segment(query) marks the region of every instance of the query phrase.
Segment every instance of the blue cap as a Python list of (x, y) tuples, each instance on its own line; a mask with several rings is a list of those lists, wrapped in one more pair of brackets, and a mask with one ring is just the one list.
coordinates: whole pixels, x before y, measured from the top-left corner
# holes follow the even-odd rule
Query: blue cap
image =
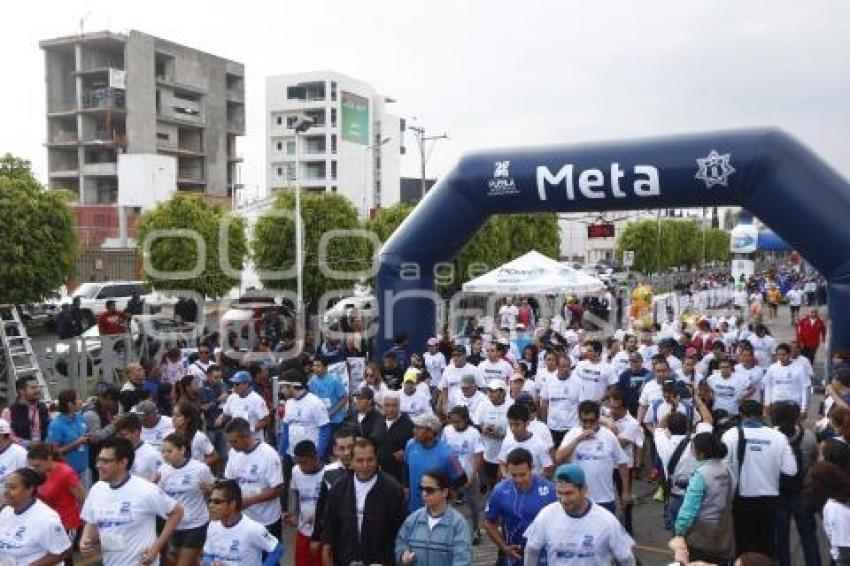
[(252, 380), (250, 373), (246, 371), (242, 370), (235, 373), (230, 379), (231, 383), (235, 384), (240, 383), (250, 383)]
[(586, 484), (585, 474), (581, 467), (575, 464), (563, 464), (557, 468), (554, 477), (555, 481), (557, 482), (561, 481), (569, 483), (579, 488), (584, 487)]

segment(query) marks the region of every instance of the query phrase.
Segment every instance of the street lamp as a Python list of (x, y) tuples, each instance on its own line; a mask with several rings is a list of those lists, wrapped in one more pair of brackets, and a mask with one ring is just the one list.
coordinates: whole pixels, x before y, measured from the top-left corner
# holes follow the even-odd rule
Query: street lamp
[(315, 120), (306, 114), (298, 114), (292, 124), (295, 134), (295, 235), (296, 257), (296, 279), (297, 283), (296, 298), (296, 320), (300, 320), (300, 317), (303, 312), (303, 243), (301, 210), (300, 199), (300, 183), (299, 164), (300, 156), (299, 149), (300, 145), (299, 141), (301, 136), (314, 125)]
[(369, 212), (369, 204), (374, 204), (375, 199), (367, 197), (370, 193), (374, 198), (374, 181), (372, 191), (368, 191), (368, 180), (369, 162), (368, 158), (371, 151), (386, 144), (387, 143), (392, 140), (392, 137), (388, 137), (377, 142), (367, 145), (364, 150), (363, 179), (363, 195), (362, 199), (363, 207), (363, 217), (368, 220)]

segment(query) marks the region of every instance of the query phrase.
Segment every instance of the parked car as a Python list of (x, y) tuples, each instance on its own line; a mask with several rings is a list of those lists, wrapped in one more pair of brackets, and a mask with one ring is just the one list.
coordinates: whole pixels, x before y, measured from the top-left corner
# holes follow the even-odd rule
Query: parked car
[(229, 336), (237, 341), (232, 346), (239, 350), (251, 350), (254, 346), (254, 337), (266, 334), (280, 334), (292, 329), (295, 321), (295, 314), (293, 306), (289, 303), (277, 304), (273, 297), (267, 297), (255, 294), (250, 294), (239, 298), (222, 316), (220, 320), (220, 330), (223, 341)]
[(323, 317), (323, 321), (326, 326), (339, 322), (342, 318), (347, 317), (354, 310), (358, 311), (363, 318), (364, 322), (374, 320), (378, 315), (377, 299), (372, 295), (365, 294), (348, 297), (339, 300), (333, 306), (326, 310)]
[(106, 300), (115, 300), (117, 310), (124, 310), (133, 294), (137, 292), (152, 312), (157, 312), (161, 307), (164, 300), (160, 294), (154, 293), (143, 281), (108, 281), (104, 282), (86, 282), (77, 287), (71, 295), (69, 300), (80, 296), (80, 306), (83, 317), (84, 326), (89, 327), (95, 324), (98, 316), (106, 310)]

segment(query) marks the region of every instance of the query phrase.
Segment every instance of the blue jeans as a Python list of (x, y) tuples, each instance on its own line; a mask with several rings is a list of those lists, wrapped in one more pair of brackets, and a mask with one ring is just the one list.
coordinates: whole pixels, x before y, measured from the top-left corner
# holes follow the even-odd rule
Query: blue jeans
[(791, 566), (790, 547), (790, 524), (792, 516), (796, 525), (803, 551), (806, 566), (819, 566), (821, 562), (817, 539), (817, 531), (814, 513), (807, 505), (801, 494), (792, 494), (781, 497), (777, 515), (777, 547), (780, 566)]

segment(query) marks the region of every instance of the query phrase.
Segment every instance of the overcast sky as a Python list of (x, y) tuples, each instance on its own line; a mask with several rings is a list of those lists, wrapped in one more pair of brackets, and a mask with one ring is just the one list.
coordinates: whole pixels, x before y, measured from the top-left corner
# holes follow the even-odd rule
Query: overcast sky
[[(850, 179), (850, 2), (786, 0), (636, 1), (407, 1), (403, 0), (239, 2), (153, 1), (139, 2), (91, 1), (47, 2), (32, 0), (7, 6), (0, 41), (4, 75), (0, 92), (0, 154), (8, 151), (31, 160), (39, 177), (45, 181), (46, 161), (43, 57), (37, 45), (39, 39), (75, 33), (84, 14), (86, 31), (135, 29), (245, 63), (246, 70), (247, 134), (240, 147), (245, 160), (242, 180), (249, 184), (264, 182), (264, 76), (330, 68), (371, 83), (380, 91), (397, 99), (396, 112), (409, 119), (415, 116), (433, 134), (448, 132), (450, 140), (438, 143), (428, 167), (429, 176), (446, 172), (463, 152), (479, 148), (599, 140), (761, 125), (777, 125), (806, 143)], [(418, 163), (412, 150), (403, 162), (403, 173), (418, 176)]]

